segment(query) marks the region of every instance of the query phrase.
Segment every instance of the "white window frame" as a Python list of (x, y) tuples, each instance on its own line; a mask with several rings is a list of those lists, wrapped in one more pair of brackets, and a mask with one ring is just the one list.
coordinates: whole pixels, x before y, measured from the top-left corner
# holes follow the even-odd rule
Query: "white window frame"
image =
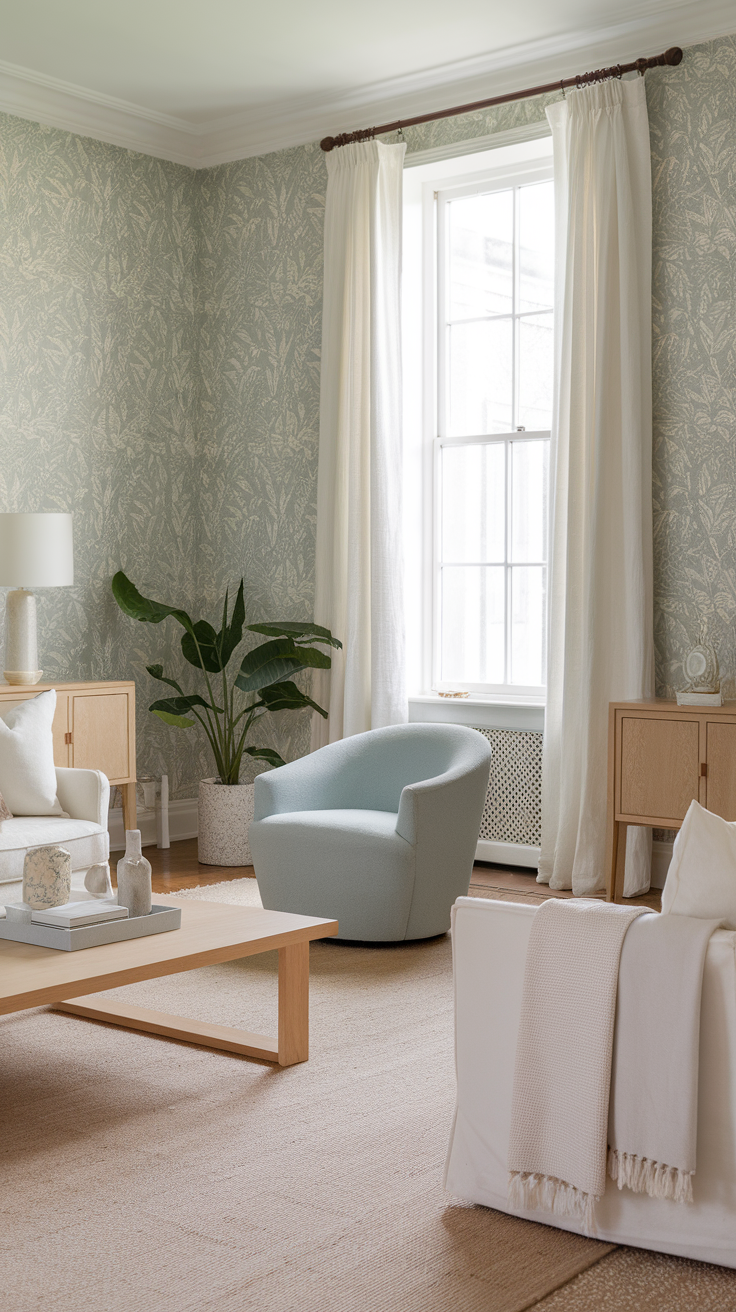
[[(544, 686), (447, 684), (439, 679), (439, 574), (440, 483), (438, 473), (441, 448), (450, 445), (547, 439), (549, 433), (511, 433), (453, 438), (440, 434), (438, 419), (443, 324), (438, 313), (441, 293), (439, 262), (440, 199), (472, 192), (502, 190), (553, 178), (550, 140), (539, 139), (465, 158), (421, 165), (422, 182), (405, 175), (405, 192), (413, 208), (405, 213), (404, 359), (405, 371), (405, 496), (408, 506), (406, 541), (410, 698), (435, 699), (440, 690), (469, 691), (472, 700), (506, 704), (544, 704)], [(507, 516), (506, 575), (510, 568), (508, 546), (511, 519)], [(507, 586), (507, 648), (510, 641), (509, 590)]]

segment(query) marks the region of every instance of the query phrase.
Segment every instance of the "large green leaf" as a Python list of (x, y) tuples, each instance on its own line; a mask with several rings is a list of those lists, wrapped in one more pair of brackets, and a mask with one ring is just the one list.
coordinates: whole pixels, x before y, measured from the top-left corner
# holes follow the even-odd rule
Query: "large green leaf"
[(279, 683), (290, 676), (306, 668), (330, 668), (331, 661), (328, 655), (312, 648), (297, 647), (290, 638), (279, 638), (255, 648), (245, 656), (235, 681), (236, 686), (244, 692), (255, 692), (275, 683)]
[(275, 768), (285, 764), (284, 760), (276, 751), (267, 748), (245, 747), (244, 753), (250, 755), (252, 758), (266, 761)]
[(207, 621), (201, 620), (194, 623), (192, 632), (184, 634), (181, 641), (182, 652), (185, 658), (190, 664), (199, 669), (203, 668), (210, 673), (219, 673), (222, 667), (217, 648), (217, 636), (213, 627)]
[(232, 617), (229, 624), (227, 619), (228, 593), (226, 592), (223, 610), (222, 626), (218, 634), (207, 621), (199, 621), (193, 625), (193, 636), (188, 633), (183, 636), (181, 644), (185, 659), (196, 668), (203, 668), (210, 673), (219, 673), (226, 667), (235, 649), (242, 642), (243, 627), (245, 615), (243, 592), (243, 581), (241, 580), (234, 607)]
[(342, 648), (342, 643), (331, 634), (330, 630), (319, 625), (284, 621), (259, 624), (247, 626), (250, 631), (272, 637), (289, 637), (296, 641), (300, 639), (304, 641), (318, 641), (338, 648)]
[(156, 712), (162, 711), (169, 714), (178, 715), (184, 714), (196, 706), (215, 710), (221, 713), (220, 708), (213, 707), (198, 694), (192, 694), (173, 698), (162, 699), (150, 705), (149, 710)]
[(163, 722), (173, 727), (186, 728), (194, 726), (196, 722), (192, 719), (188, 719), (184, 717), (171, 714), (167, 712), (150, 708)]
[(163, 666), (158, 664), (145, 667), (148, 673), (154, 678), (167, 684), (175, 689), (179, 694), (183, 696), (183, 690), (177, 682), (163, 675)]
[(189, 633), (194, 630), (193, 622), (185, 611), (173, 607), (169, 607), (157, 602), (143, 597), (123, 572), (118, 571), (112, 581), (112, 592), (118, 604), (125, 614), (139, 621), (157, 624), (169, 616), (175, 617)]
[(310, 707), (326, 718), (328, 713), (304, 693), (290, 680), (263, 688), (260, 693), (260, 701), (255, 705), (262, 705), (272, 712), (283, 710), (292, 710)]
[(227, 665), (234, 651), (242, 640), (245, 611), (243, 594), (244, 590), (243, 580), (241, 579), (229, 626), (227, 622), (227, 592), (223, 613), (223, 623), (221, 631), (218, 635), (218, 643), (223, 668)]

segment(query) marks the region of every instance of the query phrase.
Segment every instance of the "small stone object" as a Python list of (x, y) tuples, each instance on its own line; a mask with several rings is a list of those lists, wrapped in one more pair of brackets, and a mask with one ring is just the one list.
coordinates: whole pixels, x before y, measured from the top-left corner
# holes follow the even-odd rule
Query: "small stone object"
[(141, 830), (126, 831), (126, 853), (117, 864), (117, 904), (128, 908), (129, 918), (150, 915), (152, 905), (151, 866), (147, 859), (141, 854)]
[(37, 910), (61, 905), (69, 901), (71, 889), (71, 854), (65, 849), (55, 844), (29, 849), (25, 855), (23, 873), (23, 902), (29, 904), (33, 910)]
[(85, 889), (96, 898), (108, 898), (112, 900), (114, 896), (111, 882), (109, 864), (105, 862), (90, 866), (85, 876), (84, 883)]
[(31, 923), (32, 908), (30, 904), (25, 902), (10, 903), (5, 906), (6, 919), (11, 922), (20, 923)]

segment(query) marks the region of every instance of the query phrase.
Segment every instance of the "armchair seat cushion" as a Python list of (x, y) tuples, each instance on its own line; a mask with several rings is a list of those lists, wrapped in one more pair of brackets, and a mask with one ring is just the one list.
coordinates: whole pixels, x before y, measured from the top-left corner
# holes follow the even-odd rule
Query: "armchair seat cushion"
[(43, 815), (39, 816), (22, 816), (3, 821), (0, 825), (0, 883), (22, 880), (25, 854), (29, 847), (59, 843), (70, 852), (72, 859), (72, 869), (77, 870), (108, 859), (109, 847), (108, 831), (101, 824), (88, 820)]
[(261, 890), (265, 906), (287, 907), (293, 913), (336, 919), (349, 927), (349, 937), (366, 941), (385, 941), (403, 937), (413, 894), (415, 866), (413, 846), (396, 832), (397, 814), (390, 811), (354, 809), (326, 809), (273, 814), (253, 823), (250, 829), (250, 842), (257, 868), (262, 860), (268, 863), (268, 881)]

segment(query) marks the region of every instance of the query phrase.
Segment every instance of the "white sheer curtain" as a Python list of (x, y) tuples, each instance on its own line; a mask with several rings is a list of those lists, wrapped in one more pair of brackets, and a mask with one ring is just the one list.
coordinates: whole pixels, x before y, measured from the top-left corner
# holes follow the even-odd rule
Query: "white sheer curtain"
[(315, 594), (315, 618), (344, 643), (342, 652), (333, 653), (333, 671), (315, 673), (312, 696), (329, 710), (329, 721), (313, 716), (312, 748), (367, 730), (406, 721), (401, 515), (401, 357), (400, 310), (403, 144), (389, 145), (371, 141), (338, 148), (327, 155), (328, 180), (325, 222), (325, 257)]
[[(643, 77), (632, 81), (613, 80), (576, 91), (546, 110), (553, 134), (558, 243), (555, 413), (552, 432), (548, 690), (543, 756), (542, 839), (538, 881), (583, 896), (605, 887), (608, 702), (653, 695), (651, 440), (651, 185), (649, 131)], [(629, 828), (625, 891), (628, 896), (649, 887), (650, 831)]]

